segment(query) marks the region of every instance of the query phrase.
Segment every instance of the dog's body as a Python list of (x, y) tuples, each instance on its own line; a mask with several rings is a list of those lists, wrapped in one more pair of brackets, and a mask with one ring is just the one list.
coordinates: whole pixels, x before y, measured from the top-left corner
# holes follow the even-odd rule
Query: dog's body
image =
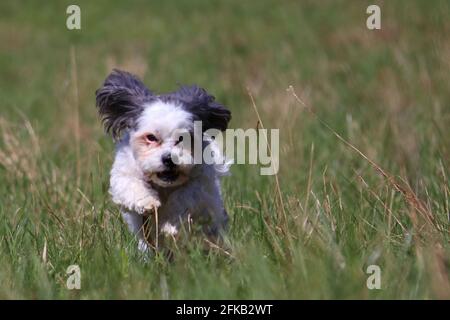
[[(146, 250), (151, 243), (163, 234), (174, 236), (178, 233), (182, 223), (200, 222), (208, 236), (217, 236), (226, 225), (228, 217), (223, 204), (220, 188), (219, 177), (227, 172), (228, 166), (222, 163), (216, 164), (194, 164), (191, 147), (184, 148), (183, 138), (202, 145), (202, 150), (209, 145), (220, 157), (220, 151), (215, 146), (215, 141), (202, 135), (194, 135), (194, 121), (202, 121), (204, 130), (212, 129), (225, 130), (231, 117), (230, 112), (199, 87), (182, 87), (176, 92), (164, 95), (155, 95), (149, 90), (134, 76), (128, 73), (115, 70), (106, 80), (103, 87), (97, 90), (97, 105), (104, 122), (106, 131), (111, 133), (117, 142), (115, 160), (111, 171), (110, 192), (114, 203), (118, 204), (130, 230), (138, 236), (140, 250)], [(152, 225), (151, 232), (146, 233), (144, 224), (148, 222)], [(188, 132), (188, 139), (182, 134)]]

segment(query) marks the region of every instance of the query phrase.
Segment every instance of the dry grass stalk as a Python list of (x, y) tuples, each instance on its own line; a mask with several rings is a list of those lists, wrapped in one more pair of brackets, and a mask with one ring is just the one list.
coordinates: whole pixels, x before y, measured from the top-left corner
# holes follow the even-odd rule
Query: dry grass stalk
[(80, 132), (79, 109), (79, 99), (78, 82), (77, 69), (76, 54), (75, 47), (71, 45), (70, 57), (71, 55), (71, 71), (72, 81), (74, 92), (74, 109), (73, 107), (74, 117), (75, 130), (74, 134), (75, 136), (76, 160), (76, 171), (77, 181), (76, 185), (79, 186), (80, 184), (81, 173), (80, 150)]
[(301, 105), (311, 114), (323, 125), (335, 135), (338, 139), (364, 159), (378, 172), (381, 174), (394, 189), (402, 194), (405, 201), (414, 209), (418, 211), (427, 222), (435, 227), (439, 230), (442, 228), (437, 224), (435, 222), (434, 216), (430, 210), (424, 205), (410, 187), (406, 187), (400, 184), (394, 176), (390, 174), (368, 157), (355, 146), (345, 139), (324, 121), (306, 104), (298, 96), (292, 86), (289, 86), (288, 90)]
[[(275, 181), (279, 204), (282, 210), (284, 223), (287, 224), (287, 217), (285, 209), (284, 202), (282, 195), (278, 174), (277, 172), (274, 176), (275, 176)], [(261, 118), (257, 108), (256, 105), (255, 101), (251, 92), (247, 87), (248, 94), (251, 100), (252, 104), (252, 106), (256, 114), (258, 121), (259, 126), (263, 129), (264, 129), (264, 125)], [(265, 139), (266, 145), (268, 146), (269, 156), (270, 156), (272, 161), (275, 161), (272, 157), (272, 152), (265, 132), (263, 135)]]

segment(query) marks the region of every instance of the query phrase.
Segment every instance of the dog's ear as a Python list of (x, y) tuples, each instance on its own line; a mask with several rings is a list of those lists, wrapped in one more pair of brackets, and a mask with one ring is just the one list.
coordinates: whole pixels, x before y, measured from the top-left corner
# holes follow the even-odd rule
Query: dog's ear
[(137, 119), (143, 110), (145, 103), (153, 100), (153, 94), (137, 77), (127, 72), (114, 69), (112, 73), (107, 77), (102, 87), (96, 91), (96, 104), (106, 132), (111, 134), (115, 140), (118, 138), (123, 130), (129, 128), (134, 127)]
[(213, 128), (223, 131), (227, 128), (228, 124), (231, 119), (231, 112), (223, 105), (215, 101), (215, 97), (207, 93), (205, 89), (199, 87), (194, 85), (195, 86), (181, 86), (179, 90), (171, 94), (172, 98), (181, 101), (185, 110), (193, 114), (194, 116), (194, 120), (198, 120), (202, 121), (202, 125), (203, 131)]

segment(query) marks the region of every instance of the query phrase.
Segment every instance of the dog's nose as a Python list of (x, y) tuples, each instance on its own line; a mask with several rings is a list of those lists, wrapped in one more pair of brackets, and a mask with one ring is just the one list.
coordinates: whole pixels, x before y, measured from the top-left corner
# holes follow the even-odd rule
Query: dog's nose
[(167, 153), (162, 156), (162, 162), (166, 167), (170, 168), (174, 168), (176, 166), (172, 159), (172, 158), (170, 153)]

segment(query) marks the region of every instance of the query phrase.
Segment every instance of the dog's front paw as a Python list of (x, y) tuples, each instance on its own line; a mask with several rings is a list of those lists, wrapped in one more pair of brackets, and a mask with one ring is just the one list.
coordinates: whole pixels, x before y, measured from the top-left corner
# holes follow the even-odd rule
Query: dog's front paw
[(143, 198), (137, 201), (135, 210), (140, 214), (144, 214), (146, 215), (155, 213), (155, 209), (156, 210), (161, 206), (161, 202), (160, 201), (157, 197), (150, 195), (148, 196)]

